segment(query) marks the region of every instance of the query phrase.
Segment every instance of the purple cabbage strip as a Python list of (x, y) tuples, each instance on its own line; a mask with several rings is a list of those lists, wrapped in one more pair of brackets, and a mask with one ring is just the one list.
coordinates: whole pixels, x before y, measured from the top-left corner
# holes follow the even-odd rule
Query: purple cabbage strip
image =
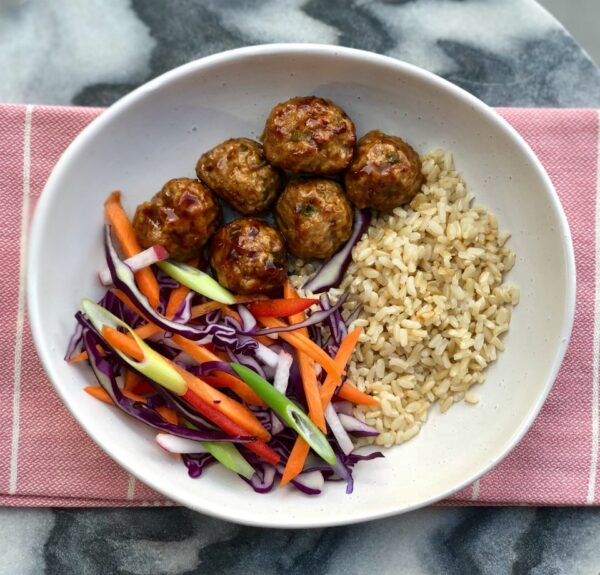
[(349, 295), (345, 292), (332, 307), (326, 310), (322, 309), (311, 314), (310, 317), (302, 322), (282, 327), (278, 327), (263, 329), (256, 332), (255, 335), (267, 335), (292, 331), (311, 326), (312, 325), (319, 324), (326, 320), (329, 315), (333, 314), (343, 305)]
[(316, 325), (313, 325), (308, 328), (309, 332), (309, 336), (312, 341), (319, 347), (323, 347), (322, 334), (320, 327)]
[(348, 241), (334, 256), (324, 263), (314, 276), (310, 280), (304, 284), (303, 289), (311, 292), (317, 294), (339, 286), (350, 263), (352, 256), (352, 250), (356, 244), (367, 230), (371, 220), (371, 212), (367, 210), (354, 209), (354, 221), (351, 235)]
[(363, 306), (364, 305), (360, 304), (348, 315), (348, 317), (344, 320), (347, 328), (349, 328), (352, 323), (356, 320), (362, 311), (363, 310)]
[(69, 341), (66, 353), (64, 359), (65, 361), (69, 361), (79, 350), (83, 341), (83, 334), (84, 326), (79, 322), (77, 321), (75, 329)]
[(245, 334), (250, 335), (254, 334), (257, 329), (257, 321), (247, 308), (246, 306), (242, 305), (238, 305), (237, 310), (242, 320), (242, 324), (241, 328)]
[(337, 402), (333, 402), (332, 404), (335, 410), (339, 414), (344, 414), (352, 416), (353, 414), (353, 407), (351, 402), (347, 401), (339, 401)]
[(157, 268), (156, 271), (156, 275), (157, 281), (159, 285), (159, 289), (166, 289), (170, 290), (178, 288), (180, 285), (178, 282)]
[(202, 453), (200, 454), (182, 454), (182, 460), (188, 470), (188, 475), (192, 478), (197, 478), (201, 476), (204, 470), (217, 461), (210, 453)]
[(263, 494), (270, 492), (273, 488), (275, 484), (275, 480), (277, 476), (275, 466), (267, 463), (263, 463), (256, 466), (253, 465), (256, 471), (249, 480), (248, 478), (240, 477), (251, 486), (256, 493)]
[(253, 370), (258, 374), (265, 379), (268, 379), (264, 369), (255, 358), (247, 355), (237, 355), (233, 350), (228, 348), (226, 351), (232, 361), (243, 365)]
[[(232, 328), (222, 324), (193, 325), (189, 324), (185, 325), (172, 321), (157, 313), (152, 307), (145, 296), (140, 292), (135, 283), (134, 275), (130, 268), (120, 260), (112, 241), (110, 228), (108, 224), (105, 229), (105, 248), (107, 265), (111, 273), (113, 284), (127, 295), (137, 307), (150, 317), (155, 324), (169, 332), (178, 334), (193, 340), (199, 340), (205, 343), (211, 340), (216, 335), (235, 337), (236, 333)], [(123, 275), (125, 279), (120, 279), (119, 274)]]
[(192, 301), (194, 297), (194, 292), (190, 291), (186, 296), (175, 313), (172, 319), (173, 321), (184, 324), (188, 322), (191, 318)]
[(131, 400), (123, 395), (117, 383), (113, 367), (98, 351), (96, 347), (99, 337), (93, 332), (87, 330), (84, 334), (84, 345), (89, 357), (91, 367), (100, 384), (110, 396), (114, 403), (122, 410), (133, 417), (154, 428), (177, 436), (200, 441), (213, 441), (246, 442), (250, 439), (232, 437), (222, 432), (209, 430), (195, 430), (180, 426), (171, 424), (165, 421), (155, 410), (140, 402)]
[(234, 376), (238, 378), (236, 372), (232, 369), (230, 363), (223, 361), (207, 361), (189, 368), (188, 371), (199, 377), (205, 376), (210, 374), (215, 371), (222, 371)]
[(351, 435), (355, 437), (374, 437), (379, 435), (379, 432), (371, 426), (361, 421), (357, 418), (350, 414), (342, 413), (338, 413), (338, 417), (344, 429)]

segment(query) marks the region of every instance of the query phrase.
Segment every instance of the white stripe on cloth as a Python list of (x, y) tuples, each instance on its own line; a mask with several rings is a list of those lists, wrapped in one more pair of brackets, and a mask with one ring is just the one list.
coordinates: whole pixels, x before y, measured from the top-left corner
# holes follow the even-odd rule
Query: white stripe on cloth
[(31, 126), (33, 106), (26, 106), (25, 121), (23, 136), (22, 205), (20, 243), (19, 283), (17, 309), (13, 378), (12, 435), (11, 440), (11, 453), (9, 483), (9, 494), (15, 494), (17, 489), (17, 481), (19, 438), (20, 414), (21, 368), (23, 341), (23, 335), (25, 308), (25, 281), (28, 227), (29, 218), (30, 182), (31, 154)]
[(592, 444), (590, 470), (586, 503), (591, 506), (595, 501), (595, 490), (597, 474), (599, 447), (599, 404), (600, 396), (599, 392), (600, 330), (600, 110), (598, 112), (596, 191), (595, 210), (595, 287), (596, 293), (595, 298), (593, 346), (592, 411)]
[(127, 494), (126, 498), (130, 501), (133, 500), (135, 494), (136, 480), (134, 476), (130, 474), (129, 473), (129, 477), (127, 489)]
[(479, 493), (480, 481), (479, 479), (473, 483), (472, 488), (471, 500), (473, 501), (477, 501), (479, 497)]

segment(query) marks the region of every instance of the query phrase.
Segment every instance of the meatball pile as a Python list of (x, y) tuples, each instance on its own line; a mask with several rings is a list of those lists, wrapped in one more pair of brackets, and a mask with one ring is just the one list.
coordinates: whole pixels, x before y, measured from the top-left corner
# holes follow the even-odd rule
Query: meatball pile
[[(201, 155), (196, 165), (197, 179), (182, 178), (170, 180), (151, 200), (138, 206), (132, 223), (140, 244), (146, 248), (159, 243), (168, 249), (173, 260), (187, 261), (198, 257), (205, 246), (209, 245), (209, 259), (216, 278), (225, 287), (238, 294), (274, 294), (280, 289), (287, 276), (287, 253), (303, 259), (327, 259), (334, 255), (351, 236), (353, 220), (353, 206), (362, 209), (389, 210), (410, 202), (420, 190), (423, 182), (420, 159), (416, 151), (400, 137), (373, 130), (357, 141), (355, 125), (343, 109), (331, 101), (320, 97), (308, 96), (292, 98), (275, 106), (268, 116), (260, 142), (243, 137), (228, 139)], [(222, 217), (219, 201), (229, 206), (242, 216), (219, 228)], [(256, 216), (267, 215), (270, 209), (273, 213), (277, 228)]]

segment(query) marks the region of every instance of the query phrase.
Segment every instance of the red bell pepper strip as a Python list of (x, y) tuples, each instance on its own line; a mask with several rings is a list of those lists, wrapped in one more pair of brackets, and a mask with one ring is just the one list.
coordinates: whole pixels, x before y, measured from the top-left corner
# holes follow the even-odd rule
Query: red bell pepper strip
[[(201, 398), (189, 389), (182, 397), (187, 403), (196, 409), (199, 413), (222, 429), (225, 432), (233, 436), (248, 436), (248, 431), (237, 424)], [(243, 445), (258, 455), (268, 462), (276, 465), (280, 461), (280, 456), (262, 440), (251, 441)]]
[(297, 299), (276, 299), (255, 301), (247, 304), (249, 311), (256, 317), (289, 317), (301, 313), (319, 301), (317, 299), (301, 298)]

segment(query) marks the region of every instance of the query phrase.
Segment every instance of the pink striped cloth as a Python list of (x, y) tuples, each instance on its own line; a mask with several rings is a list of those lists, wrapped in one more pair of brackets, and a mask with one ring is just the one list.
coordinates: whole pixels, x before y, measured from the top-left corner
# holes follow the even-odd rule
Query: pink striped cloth
[[(0, 505), (21, 506), (121, 506), (168, 503), (161, 496), (137, 482), (95, 446), (63, 406), (46, 377), (36, 355), (24, 307), (25, 244), (32, 211), (55, 162), (78, 132), (102, 111), (98, 109), (4, 105), (0, 107), (0, 259), (0, 319), (5, 334), (0, 350), (0, 371), (3, 375), (0, 395)], [(598, 327), (594, 325), (600, 321), (600, 294), (596, 278), (600, 278), (600, 263), (597, 259), (600, 215), (599, 146), (599, 116), (596, 110), (503, 109), (499, 112), (523, 135), (545, 166), (557, 190), (570, 223), (575, 246), (578, 277), (576, 319), (570, 346), (557, 381), (537, 420), (520, 444), (503, 462), (477, 482), (443, 503), (451, 505), (579, 505), (600, 503), (600, 476), (597, 471), (599, 431), (598, 426)]]

